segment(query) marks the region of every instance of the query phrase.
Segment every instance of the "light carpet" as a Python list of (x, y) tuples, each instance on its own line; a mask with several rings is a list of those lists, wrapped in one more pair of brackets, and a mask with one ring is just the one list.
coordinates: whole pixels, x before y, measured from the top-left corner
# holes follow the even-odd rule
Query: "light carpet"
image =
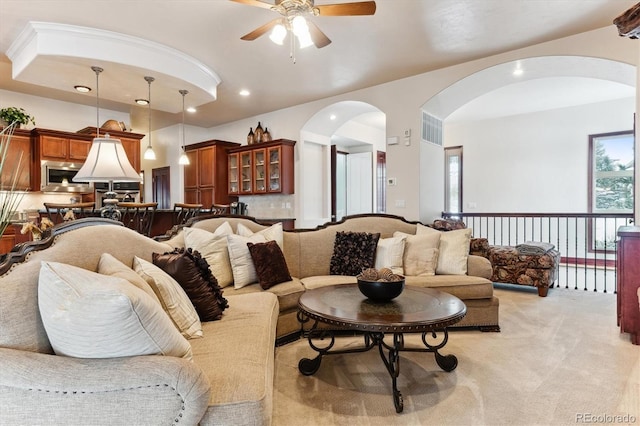
[[(302, 376), (297, 367), (300, 358), (316, 356), (307, 341), (301, 340), (276, 348), (276, 363), (273, 420), (274, 426), (291, 425), (570, 425), (585, 423), (640, 425), (640, 346), (631, 345), (628, 334), (621, 334), (616, 324), (616, 295), (563, 289), (551, 289), (547, 298), (539, 298), (535, 290), (512, 286), (496, 288), (495, 293), (500, 300), (500, 332), (454, 331), (449, 334), (449, 341), (440, 353), (457, 355), (458, 368), (449, 374), (438, 367), (432, 353), (401, 353), (398, 387), (404, 399), (404, 412), (396, 414), (391, 393), (391, 380), (376, 348), (366, 353), (325, 356), (319, 370), (312, 376)], [(340, 345), (354, 346), (361, 343), (362, 337), (340, 337)], [(420, 344), (417, 336), (408, 334), (405, 344)]]

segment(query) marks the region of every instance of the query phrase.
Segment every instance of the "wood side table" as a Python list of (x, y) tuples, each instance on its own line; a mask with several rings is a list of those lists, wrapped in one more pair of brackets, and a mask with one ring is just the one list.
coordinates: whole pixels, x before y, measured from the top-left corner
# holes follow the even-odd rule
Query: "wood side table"
[[(438, 352), (448, 341), (447, 327), (460, 321), (466, 314), (466, 305), (455, 296), (434, 289), (406, 286), (402, 294), (389, 302), (373, 302), (361, 294), (356, 283), (308, 290), (299, 298), (298, 320), (302, 323), (311, 320), (315, 321), (307, 335), (310, 347), (319, 353), (314, 359), (305, 358), (301, 359), (298, 366), (300, 372), (305, 375), (312, 375), (318, 371), (323, 356), (340, 354), (365, 352), (375, 347), (379, 347), (379, 353), (391, 377), (394, 403), (397, 414), (403, 411), (402, 395), (397, 388), (397, 378), (399, 374), (399, 351), (433, 352), (439, 367), (448, 372), (453, 371), (457, 366), (457, 358), (453, 355), (443, 355)], [(363, 333), (365, 343), (362, 347), (350, 349), (333, 350), (336, 335), (341, 330), (350, 330)], [(425, 348), (409, 348), (404, 346), (404, 333), (422, 333), (422, 342)], [(385, 333), (393, 335), (393, 344), (384, 341)], [(327, 324), (331, 328), (318, 328), (319, 323)], [(316, 344), (320, 340), (324, 341), (322, 345)]]

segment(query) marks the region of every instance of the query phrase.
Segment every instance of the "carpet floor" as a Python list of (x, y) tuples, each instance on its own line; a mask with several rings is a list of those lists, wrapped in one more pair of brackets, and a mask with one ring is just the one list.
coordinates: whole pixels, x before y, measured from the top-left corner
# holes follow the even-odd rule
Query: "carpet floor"
[[(273, 422), (274, 426), (295, 425), (572, 425), (584, 423), (629, 424), (640, 425), (640, 347), (632, 345), (627, 334), (621, 334), (616, 324), (616, 295), (563, 289), (551, 289), (547, 298), (539, 298), (535, 290), (515, 287), (497, 287), (495, 292), (500, 301), (500, 332), (456, 331), (450, 333), (448, 343), (440, 353), (457, 355), (458, 368), (448, 374), (438, 367), (431, 353), (401, 352), (398, 386), (404, 401), (404, 412), (396, 414), (391, 393), (391, 380), (376, 349), (363, 353), (326, 356), (314, 376), (302, 376), (297, 367), (300, 358), (316, 356), (307, 341), (301, 340), (276, 348), (276, 359)], [(362, 337), (340, 337), (337, 342), (342, 346), (358, 346)], [(420, 344), (419, 335), (406, 335), (405, 344)]]

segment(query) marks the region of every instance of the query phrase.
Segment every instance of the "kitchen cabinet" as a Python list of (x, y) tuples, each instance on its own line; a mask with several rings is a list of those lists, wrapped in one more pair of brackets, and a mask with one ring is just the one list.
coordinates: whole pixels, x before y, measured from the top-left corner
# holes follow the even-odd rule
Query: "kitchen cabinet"
[(31, 240), (31, 233), (21, 234), (20, 230), (23, 224), (9, 224), (0, 238), (0, 254), (4, 254), (10, 252), (12, 248), (16, 245), (20, 243), (26, 242)]
[(35, 149), (37, 153), (37, 159), (41, 161), (53, 161), (75, 163), (83, 163), (86, 159), (91, 146), (92, 138), (88, 136), (74, 133), (35, 128), (32, 132)]
[[(14, 178), (17, 174), (16, 189), (21, 190), (32, 190), (32, 157), (31, 138), (30, 131), (19, 129), (15, 129), (6, 151), (6, 158), (9, 160), (3, 168), (0, 178), (0, 183), (3, 189), (8, 189), (12, 188)], [(20, 158), (20, 163), (16, 160)]]
[(242, 152), (232, 153), (228, 154), (228, 161), (229, 169), (228, 174), (229, 178), (228, 185), (228, 191), (230, 195), (251, 195), (253, 192), (253, 166), (254, 162), (251, 150)]
[(216, 140), (211, 140), (189, 145), (184, 148), (191, 164), (184, 166), (184, 202), (190, 204), (202, 204), (205, 208), (209, 208), (214, 204), (227, 204), (231, 202), (228, 186), (229, 179), (228, 156), (229, 149), (237, 147), (238, 143)]
[(230, 194), (241, 195), (282, 194), (293, 194), (295, 189), (294, 176), (294, 151), (295, 141), (279, 139), (270, 142), (262, 143), (234, 148), (229, 151), (229, 181), (228, 186)]
[(617, 311), (618, 323), (621, 332), (630, 334), (630, 339), (633, 344), (640, 345), (640, 306), (638, 292), (640, 285), (640, 251), (640, 227), (636, 226), (623, 226), (618, 229), (617, 254)]

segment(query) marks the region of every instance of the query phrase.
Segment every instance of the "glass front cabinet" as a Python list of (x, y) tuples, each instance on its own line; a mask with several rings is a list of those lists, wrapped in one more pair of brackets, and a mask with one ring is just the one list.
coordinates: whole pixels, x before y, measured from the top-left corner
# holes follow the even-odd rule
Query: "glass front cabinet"
[(229, 154), (229, 193), (240, 195), (256, 195), (273, 193), (284, 194), (294, 194), (294, 151), (295, 141), (280, 139), (274, 141), (244, 146), (232, 149)]
[(229, 180), (228, 191), (231, 196), (231, 194), (235, 195), (239, 194), (239, 178), (240, 174), (239, 169), (239, 156), (236, 152), (236, 154), (228, 154), (228, 172)]
[(253, 170), (252, 164), (253, 165), (251, 152), (242, 152), (238, 154), (241, 167), (241, 177), (240, 194), (253, 194), (252, 182)]

